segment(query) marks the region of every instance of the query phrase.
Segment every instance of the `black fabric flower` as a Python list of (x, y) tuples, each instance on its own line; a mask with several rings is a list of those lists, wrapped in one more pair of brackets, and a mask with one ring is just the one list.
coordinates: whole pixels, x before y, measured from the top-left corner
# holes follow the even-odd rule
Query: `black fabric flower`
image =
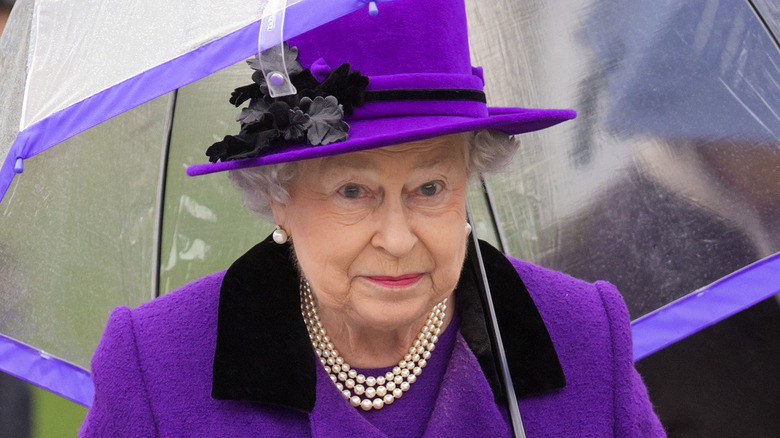
[(255, 99), (261, 97), (261, 93), (260, 84), (254, 83), (242, 87), (236, 88), (231, 94), (230, 103), (237, 107), (244, 103), (246, 101), (250, 99)]
[(328, 96), (334, 96), (342, 106), (345, 114), (350, 115), (354, 114), (354, 107), (364, 104), (364, 94), (369, 82), (369, 78), (363, 75), (358, 71), (349, 71), (350, 66), (347, 62), (340, 66), (331, 72), (328, 78), (320, 85), (321, 95)]
[(299, 141), (304, 139), (311, 124), (310, 116), (298, 107), (289, 111), (289, 120), (290, 122), (286, 129), (282, 130), (282, 133), (285, 140)]
[(314, 77), (309, 69), (304, 69), (298, 60), (298, 49), (283, 43), (285, 68), (297, 91), (295, 95), (271, 98), (260, 65), (260, 58), (269, 70), (282, 71), (281, 60), (267, 51), (247, 61), (254, 72), (252, 76), (253, 83), (236, 89), (231, 95), (230, 103), (238, 107), (248, 100), (250, 105), (242, 109), (236, 120), (241, 123), (241, 133), (225, 136), (223, 140), (212, 145), (206, 152), (211, 163), (260, 156), (274, 149), (273, 144), (283, 145), (287, 142), (299, 142), (304, 141), (313, 146), (324, 145), (347, 140), (349, 125), (343, 121), (343, 116), (353, 114), (354, 107), (362, 105), (369, 79), (358, 71), (351, 71), (348, 63), (343, 64), (336, 69), (321, 83)]
[(322, 97), (318, 95), (308, 106), (308, 113), (310, 117), (311, 125), (308, 130), (307, 135), (308, 142), (312, 145), (323, 145), (346, 140), (349, 127), (343, 120), (343, 111), (339, 105), (338, 100), (333, 96)]

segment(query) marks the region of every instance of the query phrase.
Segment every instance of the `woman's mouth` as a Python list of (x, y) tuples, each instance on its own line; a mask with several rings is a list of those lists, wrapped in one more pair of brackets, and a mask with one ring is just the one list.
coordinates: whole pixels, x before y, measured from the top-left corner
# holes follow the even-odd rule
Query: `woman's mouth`
[(390, 288), (401, 288), (409, 286), (415, 283), (421, 279), (423, 275), (422, 273), (414, 273), (394, 277), (390, 276), (366, 276), (367, 279), (382, 286)]

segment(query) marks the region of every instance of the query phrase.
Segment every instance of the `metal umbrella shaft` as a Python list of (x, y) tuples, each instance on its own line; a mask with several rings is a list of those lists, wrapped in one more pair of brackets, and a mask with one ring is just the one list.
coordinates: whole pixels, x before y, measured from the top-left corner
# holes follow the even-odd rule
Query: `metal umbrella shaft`
[(469, 257), (478, 276), (477, 282), (486, 315), (488, 322), (487, 326), (494, 349), (494, 354), (506, 395), (507, 407), (515, 438), (522, 438), (526, 437), (506, 358), (488, 281), (476, 233), (476, 228), (470, 208), (467, 207), (468, 222), (472, 225), (471, 242), (469, 249)]

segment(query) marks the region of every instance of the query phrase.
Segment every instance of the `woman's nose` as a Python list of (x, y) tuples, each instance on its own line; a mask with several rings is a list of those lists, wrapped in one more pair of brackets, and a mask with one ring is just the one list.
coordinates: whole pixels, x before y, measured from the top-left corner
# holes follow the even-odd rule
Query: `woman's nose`
[(373, 213), (377, 215), (376, 220), (376, 229), (371, 242), (377, 248), (381, 249), (393, 257), (402, 257), (410, 252), (418, 241), (418, 237), (414, 231), (409, 213), (402, 199), (391, 201), (386, 198), (382, 205)]

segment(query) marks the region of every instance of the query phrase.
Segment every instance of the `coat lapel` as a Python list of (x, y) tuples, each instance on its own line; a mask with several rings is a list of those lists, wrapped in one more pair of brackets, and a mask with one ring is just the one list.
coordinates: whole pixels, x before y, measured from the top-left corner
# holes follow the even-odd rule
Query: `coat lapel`
[[(329, 381), (333, 394), (322, 392), (316, 376), (324, 371), (317, 364), (300, 311), (298, 276), (289, 245), (277, 245), (269, 237), (236, 261), (225, 274), (220, 293), (216, 349), (213, 368), (212, 397), (216, 399), (244, 400), (288, 407), (322, 416), (329, 412), (317, 411), (321, 398), (336, 394), (334, 402), (347, 403)], [(482, 242), (480, 246), (487, 271), (516, 394), (521, 397), (565, 386), (565, 381), (561, 367), (545, 326), (534, 303), (512, 265), (499, 251)], [(455, 292), (457, 309), (461, 322), (462, 342), (472, 359), (476, 359), (495, 400), (501, 402), (504, 397), (497, 371), (474, 272), (467, 260)], [(369, 423), (352, 422), (351, 426), (363, 431), (363, 426), (374, 427)], [(347, 410), (365, 421), (352, 408)]]

